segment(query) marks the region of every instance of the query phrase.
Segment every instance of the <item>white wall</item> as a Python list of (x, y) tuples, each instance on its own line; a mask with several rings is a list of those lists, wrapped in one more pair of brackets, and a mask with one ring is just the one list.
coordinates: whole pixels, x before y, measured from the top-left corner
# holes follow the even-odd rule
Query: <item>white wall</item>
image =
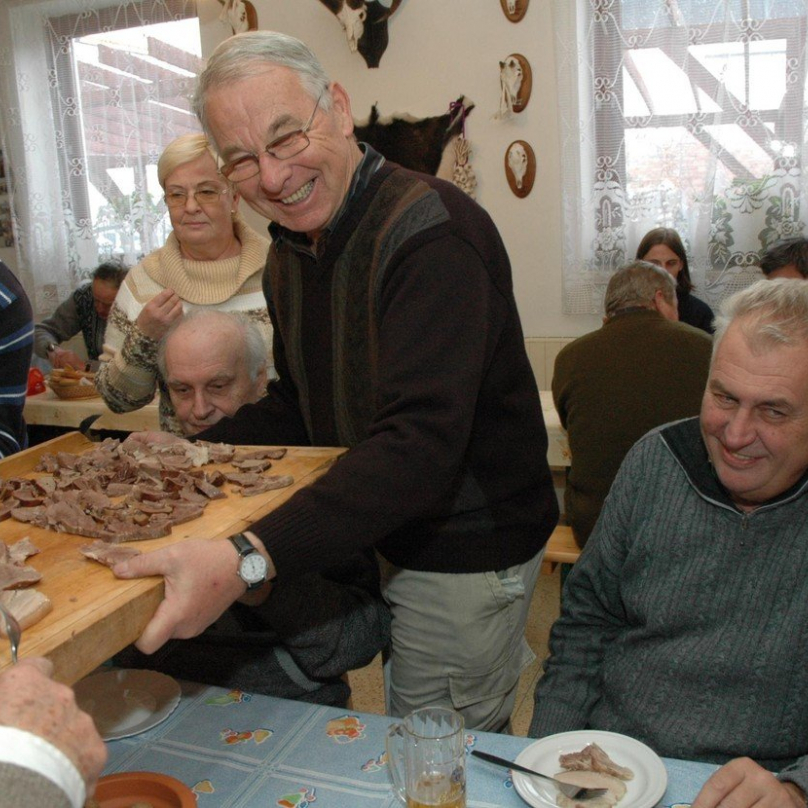
[[(473, 150), (472, 162), (478, 179), (477, 200), (489, 211), (500, 229), (513, 263), (515, 289), (526, 337), (572, 337), (599, 327), (599, 318), (562, 315), (560, 167), (551, 0), (532, 0), (522, 21), (514, 25), (503, 15), (499, 0), (404, 0), (389, 23), (390, 42), (378, 68), (368, 69), (360, 54), (352, 54), (337, 19), (317, 0), (252, 0), (258, 14), (259, 28), (283, 31), (303, 39), (315, 50), (331, 77), (344, 85), (352, 97), (354, 117), (364, 119), (377, 101), (382, 115), (405, 112), (420, 117), (442, 114), (461, 93), (477, 104), (468, 121), (467, 135)], [(493, 120), (499, 104), (499, 61), (514, 52), (524, 55), (532, 67), (533, 91), (527, 108), (507, 122)], [(538, 161), (536, 179), (531, 195), (519, 200), (509, 189), (504, 170), (504, 155), (509, 144), (518, 138), (530, 142)], [(218, 0), (199, 0), (203, 57), (231, 32), (218, 18), (221, 7)], [(257, 218), (250, 218), (254, 226), (263, 226)]]

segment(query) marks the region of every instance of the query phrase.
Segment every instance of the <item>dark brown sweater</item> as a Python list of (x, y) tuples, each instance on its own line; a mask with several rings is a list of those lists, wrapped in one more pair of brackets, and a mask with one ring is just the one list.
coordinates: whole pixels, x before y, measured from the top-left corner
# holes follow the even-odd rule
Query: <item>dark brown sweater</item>
[(373, 545), (394, 564), (411, 569), (453, 573), (498, 570), (530, 559), (541, 549), (557, 521), (557, 507), (546, 459), (547, 439), (536, 384), (527, 357), (513, 293), (509, 260), (496, 228), (486, 212), (452, 185), (387, 163), (373, 175), (365, 189), (352, 200), (317, 257), (276, 236), (264, 281), (275, 332), (275, 363), (281, 379), (269, 385), (267, 397), (204, 433), (206, 439), (256, 444), (350, 445), (350, 451), (323, 477), (250, 528), (263, 540), (281, 576), (329, 565), (361, 546)]

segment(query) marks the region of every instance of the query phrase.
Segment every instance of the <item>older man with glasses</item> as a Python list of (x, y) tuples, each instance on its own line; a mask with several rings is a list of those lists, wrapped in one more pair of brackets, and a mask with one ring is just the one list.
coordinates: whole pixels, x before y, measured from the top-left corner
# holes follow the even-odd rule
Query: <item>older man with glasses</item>
[(252, 208), (270, 220), (271, 248), (263, 283), (276, 336), (275, 359), (280, 378), (269, 384), (267, 396), (201, 434), (206, 439), (251, 444), (342, 445), (351, 450), (322, 477), (242, 533), (260, 559), (260, 574), (239, 556), (230, 540), (194, 543), (142, 556), (115, 569), (123, 577), (166, 574), (168, 597), (138, 643), (143, 650), (154, 651), (170, 638), (198, 634), (238, 597), (260, 602), (275, 585), (332, 564), (361, 547), (375, 547), (382, 568), (383, 592), (393, 614), (388, 708), (397, 716), (424, 705), (447, 705), (463, 712), (468, 727), (500, 731), (508, 725), (520, 673), (532, 656), (524, 638), (524, 626), (545, 543), (559, 513), (546, 460), (547, 440), (537, 388), (525, 351), (507, 252), (486, 211), (449, 183), (402, 169), (354, 138), (350, 101), (344, 87), (328, 78), (315, 56), (300, 40), (264, 30), (232, 37), (217, 48), (200, 78), (196, 109), (220, 156), (220, 169)]

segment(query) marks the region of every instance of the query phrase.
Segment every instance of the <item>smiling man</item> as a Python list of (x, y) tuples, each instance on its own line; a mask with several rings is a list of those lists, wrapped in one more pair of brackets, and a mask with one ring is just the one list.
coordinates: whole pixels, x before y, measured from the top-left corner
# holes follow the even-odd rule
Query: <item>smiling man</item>
[(160, 344), (157, 357), (158, 370), (167, 388), (183, 435), (192, 436), (215, 424), (224, 417), (234, 415), (242, 405), (256, 402), (264, 394), (267, 381), (266, 350), (262, 335), (256, 326), (244, 316), (207, 309), (195, 309), (173, 324)]
[(157, 550), (115, 570), (122, 575), (166, 574), (168, 597), (138, 643), (143, 650), (156, 650), (168, 638), (196, 634), (249, 586), (248, 599), (258, 601), (276, 585), (337, 562), (361, 548), (374, 548), (381, 560), (383, 593), (393, 612), (389, 709), (397, 716), (426, 705), (443, 705), (463, 711), (468, 728), (499, 730), (508, 725), (521, 670), (533, 659), (523, 633), (544, 546), (557, 521), (558, 508), (546, 459), (547, 439), (537, 387), (525, 350), (507, 253), (493, 221), (479, 205), (450, 183), (400, 168), (354, 137), (350, 100), (344, 88), (328, 78), (315, 55), (299, 39), (263, 30), (233, 37), (217, 47), (200, 77), (196, 109), (220, 155), (222, 172), (251, 207), (270, 220), (272, 243), (263, 285), (275, 333), (274, 354), (279, 380), (269, 383), (266, 397), (202, 433), (202, 438), (245, 444), (346, 445), (351, 450), (324, 474), (244, 533), (267, 566), (254, 581), (236, 574), (241, 565), (230, 541), (183, 544), (182, 557)]
[(644, 741), (663, 756), (724, 764), (705, 784), (694, 806), (804, 805), (808, 779), (808, 673), (804, 662), (808, 633), (808, 283), (792, 280), (761, 281), (725, 301), (717, 324), (713, 357), (700, 416), (653, 430), (636, 444), (622, 465), (594, 531), (564, 590), (562, 614), (552, 630), (550, 658), (537, 690), (531, 736), (588, 728), (621, 732)]

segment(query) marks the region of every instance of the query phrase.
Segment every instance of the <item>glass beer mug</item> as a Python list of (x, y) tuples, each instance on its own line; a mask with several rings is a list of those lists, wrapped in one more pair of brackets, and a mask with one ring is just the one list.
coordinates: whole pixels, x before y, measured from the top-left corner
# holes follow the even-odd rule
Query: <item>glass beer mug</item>
[(462, 716), (453, 710), (441, 708), (422, 708), (411, 713), (401, 722), (390, 726), (386, 740), (388, 764), (396, 794), (408, 808), (466, 808), (466, 797), (464, 723)]

